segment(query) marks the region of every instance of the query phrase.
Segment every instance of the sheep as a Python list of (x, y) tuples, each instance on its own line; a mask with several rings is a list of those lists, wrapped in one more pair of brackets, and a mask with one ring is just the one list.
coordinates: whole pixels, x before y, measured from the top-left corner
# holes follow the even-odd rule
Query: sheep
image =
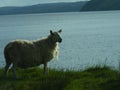
[(16, 72), (16, 68), (18, 67), (21, 68), (25, 68), (23, 69), (31, 67), (38, 66), (41, 64), (45, 65), (44, 66), (44, 73), (48, 73), (48, 62), (54, 58), (58, 56), (58, 43), (61, 43), (62, 41), (62, 39), (60, 35), (62, 31), (61, 28), (59, 31), (55, 32), (54, 33), (51, 29), (50, 31), (50, 35), (48, 37), (38, 40), (31, 41), (29, 40), (17, 40), (10, 42), (5, 46), (4, 51), (5, 62), (6, 62), (5, 68), (4, 72), (5, 70), (5, 76), (7, 76), (8, 70), (11, 64), (12, 64), (12, 68), (14, 77), (17, 78)]

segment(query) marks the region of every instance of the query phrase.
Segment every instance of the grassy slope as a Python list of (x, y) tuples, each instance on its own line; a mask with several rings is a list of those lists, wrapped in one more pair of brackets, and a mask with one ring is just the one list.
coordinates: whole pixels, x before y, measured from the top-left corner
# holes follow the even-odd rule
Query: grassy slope
[(110, 69), (106, 67), (102, 68), (97, 67), (93, 68), (90, 68), (86, 70), (82, 71), (67, 71), (59, 70), (61, 71), (55, 70), (50, 70), (50, 73), (48, 75), (44, 75), (42, 70), (38, 68), (34, 68), (25, 70), (19, 69), (17, 70), (19, 77), (19, 79), (18, 80), (14, 80), (12, 77), (12, 72), (10, 71), (8, 78), (4, 78), (2, 74), (3, 70), (4, 69), (0, 69), (0, 90), (120, 90), (120, 73), (116, 71)]

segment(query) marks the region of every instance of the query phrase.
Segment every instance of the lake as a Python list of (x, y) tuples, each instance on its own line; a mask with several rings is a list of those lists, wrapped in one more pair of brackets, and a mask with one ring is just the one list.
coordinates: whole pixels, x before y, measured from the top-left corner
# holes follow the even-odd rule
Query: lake
[(55, 31), (61, 29), (63, 30), (62, 35), (63, 41), (60, 45), (59, 43), (60, 49), (59, 47), (60, 52), (59, 59), (58, 61), (54, 60), (50, 62), (49, 66), (50, 68), (65, 69), (69, 69), (82, 70), (89, 67), (98, 65), (102, 66), (106, 65), (118, 70), (120, 58), (120, 11), (100, 11), (98, 12), (80, 12), (60, 13), (55, 13), (35, 14), (15, 15), (6, 15), (0, 16), (0, 63), (0, 67), (4, 67), (5, 63), (4, 59), (3, 50), (6, 44), (12, 40), (21, 39), (33, 40), (48, 36), (49, 35), (49, 31), (51, 30)]

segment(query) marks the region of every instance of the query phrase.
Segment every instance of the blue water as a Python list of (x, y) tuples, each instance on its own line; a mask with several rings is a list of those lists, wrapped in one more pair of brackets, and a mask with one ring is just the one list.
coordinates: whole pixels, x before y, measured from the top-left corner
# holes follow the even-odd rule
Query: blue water
[(120, 58), (120, 11), (103, 11), (99, 12), (84, 12), (64, 13), (56, 13), (36, 14), (16, 15), (6, 15), (0, 16), (0, 67), (4, 67), (5, 63), (4, 59), (3, 50), (5, 46), (9, 41), (17, 39), (22, 39), (33, 40), (48, 36), (50, 30), (57, 31), (55, 30), (63, 29), (62, 35), (63, 41), (59, 46), (60, 46), (60, 51), (59, 60), (57, 61), (54, 60), (50, 62), (49, 66), (50, 68), (71, 69), (84, 69), (93, 66), (99, 65), (103, 66), (106, 65), (116, 69), (118, 69)]

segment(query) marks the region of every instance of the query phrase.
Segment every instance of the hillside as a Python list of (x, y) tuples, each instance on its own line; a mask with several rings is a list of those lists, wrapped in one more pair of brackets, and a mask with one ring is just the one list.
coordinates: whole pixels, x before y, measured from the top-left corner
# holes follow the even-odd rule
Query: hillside
[(92, 0), (90, 1), (89, 1), (85, 4), (81, 10), (82, 11), (98, 11), (111, 10), (120, 10), (120, 0)]
[(69, 71), (57, 70), (50, 70), (49, 74), (47, 75), (43, 74), (43, 73), (42, 69), (38, 68), (33, 68), (24, 70), (20, 69), (17, 70), (19, 77), (20, 78), (16, 80), (12, 78), (12, 71), (10, 70), (8, 77), (9, 78), (5, 78), (2, 74), (3, 74), (3, 69), (0, 69), (0, 90), (120, 90), (120, 73), (117, 71), (111, 70), (110, 68), (104, 67), (102, 68), (97, 67), (93, 68), (90, 68), (86, 70), (82, 71), (73, 71), (67, 70)]
[(80, 1), (82, 2), (77, 2), (63, 3), (55, 3), (41, 4), (29, 6), (19, 7), (1, 7), (0, 10), (0, 15), (13, 14), (23, 14), (38, 13), (45, 13), (60, 12), (75, 12), (80, 10), (86, 2), (87, 1)]

